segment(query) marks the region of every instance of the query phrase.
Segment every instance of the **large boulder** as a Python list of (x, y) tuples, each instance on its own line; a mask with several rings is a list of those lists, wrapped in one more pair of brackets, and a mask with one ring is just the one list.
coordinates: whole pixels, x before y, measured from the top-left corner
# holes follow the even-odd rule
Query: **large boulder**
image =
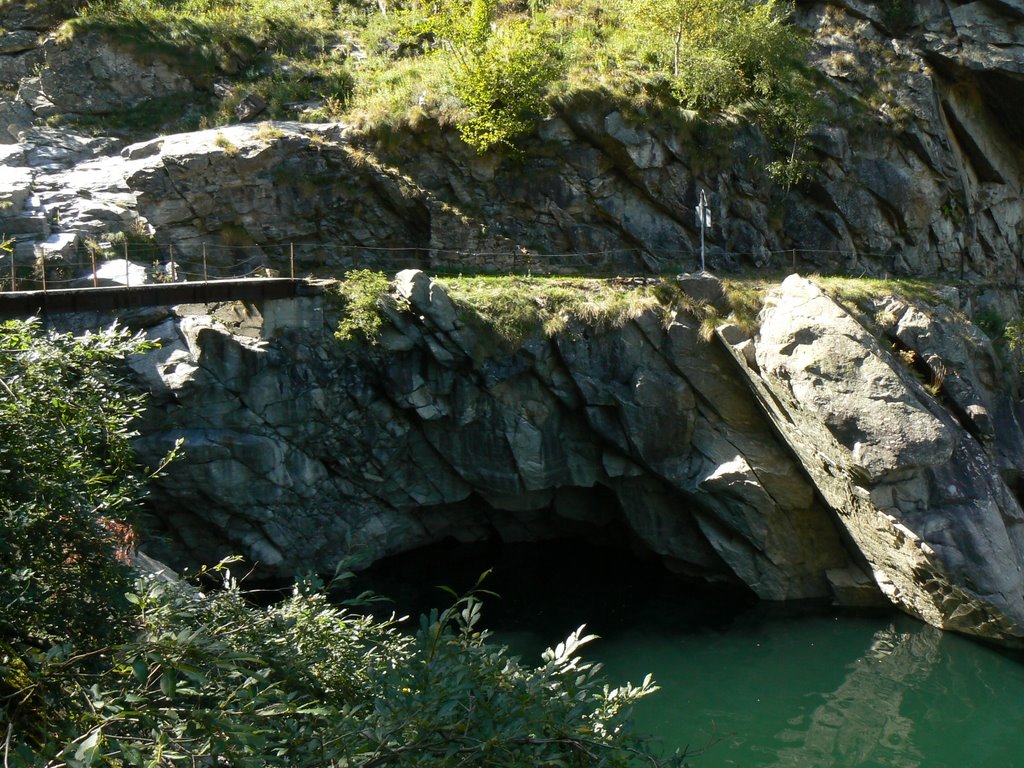
[(981, 446), (855, 319), (808, 280), (793, 275), (767, 296), (754, 360), (740, 352), (736, 356), (762, 404), (870, 566), (878, 586), (896, 605), (936, 626), (1005, 641), (1020, 641), (1024, 636), (1024, 513)]

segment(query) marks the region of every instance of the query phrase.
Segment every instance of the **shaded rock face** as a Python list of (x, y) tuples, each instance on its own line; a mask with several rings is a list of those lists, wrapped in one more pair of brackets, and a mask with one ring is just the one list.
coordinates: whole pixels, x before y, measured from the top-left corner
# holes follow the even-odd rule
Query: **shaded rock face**
[(36, 114), (43, 117), (53, 114), (107, 114), (130, 108), (150, 99), (193, 92), (195, 88), (191, 80), (171, 64), (159, 58), (145, 58), (136, 53), (114, 45), (97, 32), (76, 36), (69, 42), (48, 39), (42, 47), (45, 64), (41, 69), (38, 81), (39, 102), (31, 105)]
[(395, 282), (411, 309), (393, 315), (377, 349), (340, 344), (331, 336), (330, 305), (320, 297), (267, 304), (260, 310), (228, 304), (213, 311), (182, 308), (149, 331), (165, 345), (133, 361), (133, 367), (153, 394), (138, 446), (145, 461), (154, 462), (179, 436), (185, 438), (185, 456), (160, 483), (151, 500), (157, 518), (166, 522), (175, 562), (205, 562), (235, 551), (260, 562), (264, 572), (290, 575), (299, 568), (330, 570), (349, 552), (378, 558), (450, 537), (469, 542), (496, 537), (513, 542), (562, 535), (599, 535), (613, 522), (627, 527), (636, 546), (656, 553), (673, 570), (698, 578), (743, 582), (763, 598), (776, 600), (828, 596), (827, 571), (854, 569), (829, 514), (768, 427), (722, 350), (699, 340), (692, 320), (681, 314), (666, 324), (652, 314), (605, 334), (578, 327), (552, 339), (534, 337), (513, 351), (499, 352), (483, 330), (467, 326), (439, 284), (411, 270)]
[[(809, 281), (792, 275), (766, 301), (754, 355), (732, 347), (760, 402), (870, 566), (876, 583), (895, 604), (936, 626), (1019, 643), (1024, 634), (1024, 512), (992, 464), (982, 444), (923, 390), (922, 386), (849, 315)], [(909, 309), (901, 320), (906, 335), (914, 327)]]
[[(1024, 514), (1006, 481), (1018, 482), (1021, 433), (1016, 405), (998, 381), (1001, 362), (986, 337), (944, 308), (878, 296), (874, 321), (892, 339), (893, 351), (812, 283), (794, 275), (770, 293), (753, 340), (732, 325), (719, 327), (716, 344), (702, 341), (692, 317), (650, 311), (611, 331), (575, 325), (551, 338), (534, 336), (512, 349), (450, 299), (442, 283), (408, 269), (394, 279), (397, 308), (389, 310), (378, 345), (340, 343), (332, 336), (338, 314), (329, 296), (315, 291), (295, 300), (153, 309), (131, 320), (163, 345), (131, 360), (131, 368), (151, 397), (136, 445), (144, 462), (155, 465), (178, 437), (185, 439), (185, 455), (158, 484), (149, 502), (166, 535), (161, 555), (180, 565), (208, 562), (234, 552), (259, 562), (264, 575), (288, 576), (300, 569), (331, 570), (340, 559), (355, 553), (372, 560), (452, 537), (464, 542), (572, 537), (608, 538), (657, 555), (668, 568), (689, 577), (743, 583), (762, 598), (776, 600), (830, 596), (840, 604), (876, 604), (881, 597), (935, 626), (1019, 645), (1024, 635)], [(680, 282), (701, 296), (714, 295), (705, 278)], [(945, 369), (941, 382), (926, 370)]]

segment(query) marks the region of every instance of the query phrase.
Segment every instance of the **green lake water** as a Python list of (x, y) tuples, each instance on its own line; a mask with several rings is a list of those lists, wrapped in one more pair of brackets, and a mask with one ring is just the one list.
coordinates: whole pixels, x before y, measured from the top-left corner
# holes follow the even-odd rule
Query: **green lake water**
[(941, 632), (893, 611), (842, 611), (822, 605), (770, 607), (737, 590), (710, 590), (681, 584), (653, 565), (601, 548), (567, 556), (565, 543), (495, 548), (432, 550), (390, 565), (383, 581), (376, 585), (382, 593), (397, 595), (400, 609), (415, 611), (428, 604), (444, 605), (443, 596), (428, 585), (448, 584), (458, 589), (469, 587), (482, 568), (495, 567), (485, 585), (502, 596), (485, 600), (484, 620), (527, 663), (583, 622), (602, 638), (589, 646), (588, 658), (601, 661), (611, 682), (639, 681), (650, 671), (662, 688), (636, 707), (637, 730), (652, 735), (667, 752), (688, 747), (694, 768), (842, 768), (892, 766), (903, 768), (987, 768), (1024, 766), (1024, 660), (976, 642)]

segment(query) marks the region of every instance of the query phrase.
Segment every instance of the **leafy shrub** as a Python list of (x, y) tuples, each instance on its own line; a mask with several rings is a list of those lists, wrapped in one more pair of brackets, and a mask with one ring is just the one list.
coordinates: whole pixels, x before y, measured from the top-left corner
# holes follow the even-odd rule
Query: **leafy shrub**
[(111, 555), (118, 544), (117, 531), (104, 521), (132, 520), (144, 480), (134, 464), (129, 423), (141, 410), (141, 399), (127, 390), (118, 376), (116, 361), (143, 348), (143, 340), (117, 328), (79, 338), (42, 329), (38, 321), (6, 321), (0, 327), (0, 431), (5, 436), (0, 447), (0, 591), (0, 638), (10, 642), (16, 638), (44, 648), (48, 643), (104, 639), (118, 634), (124, 591), (130, 583), (125, 567)]
[(342, 341), (353, 341), (360, 338), (372, 344), (376, 342), (384, 323), (383, 312), (390, 306), (396, 306), (396, 300), (390, 293), (390, 281), (385, 273), (367, 269), (347, 271), (338, 288), (343, 304), (343, 315), (335, 332), (335, 337)]
[(454, 91), (468, 109), (471, 115), (457, 127), (464, 141), (478, 151), (483, 152), (500, 145), (511, 146), (513, 140), (532, 131), (535, 116), (546, 113), (546, 88), (561, 70), (555, 49), (547, 39), (527, 21), (513, 21), (502, 25), (455, 70)]
[(480, 153), (500, 145), (512, 146), (512, 142), (532, 129), (534, 115), (546, 112), (546, 89), (561, 70), (557, 49), (547, 34), (546, 26), (538, 19), (509, 17), (499, 18), (497, 0), (444, 0), (425, 16), (414, 13), (406, 17), (405, 24), (438, 41), (438, 48), (445, 53), (451, 72), (453, 93), (466, 107), (468, 116), (458, 122), (461, 137)]
[(85, 687), (73, 665), (61, 669), (72, 715), (52, 724), (44, 744), (33, 746), (16, 737), (6, 757), (8, 766), (187, 766), (225, 763), (239, 768), (353, 766), (549, 765), (586, 766), (661, 765), (628, 729), (629, 705), (656, 689), (648, 678), (642, 685), (609, 689), (598, 676), (598, 666), (582, 661), (578, 650), (593, 638), (578, 630), (544, 655), (541, 667), (524, 667), (477, 628), (481, 604), (475, 593), (459, 598), (451, 608), (422, 617), (414, 634), (399, 633), (395, 620), (377, 621), (329, 603), (322, 593), (299, 584), (290, 598), (265, 610), (249, 604), (230, 576), (222, 589), (204, 594), (186, 584), (143, 579), (129, 596), (139, 615), (139, 636), (113, 650), (102, 668), (94, 668)]

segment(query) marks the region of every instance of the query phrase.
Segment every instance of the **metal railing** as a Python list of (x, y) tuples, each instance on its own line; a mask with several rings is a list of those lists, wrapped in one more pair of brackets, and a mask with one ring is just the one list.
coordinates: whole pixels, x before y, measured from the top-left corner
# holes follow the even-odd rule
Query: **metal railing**
[[(126, 242), (115, 244), (102, 243), (88, 247), (80, 242), (74, 255), (49, 258), (40, 256), (17, 263), (13, 252), (0, 255), (0, 292), (74, 289), (116, 285), (123, 288), (158, 283), (207, 282), (256, 278), (340, 277), (350, 269), (372, 269), (392, 272), (413, 267), (441, 273), (615, 276), (625, 273), (636, 275), (663, 275), (700, 270), (700, 255), (690, 250), (646, 247), (604, 249), (586, 252), (538, 253), (519, 247), (489, 251), (410, 247), (375, 247), (314, 241), (268, 244), (193, 243), (164, 247), (152, 242)], [(708, 251), (709, 266), (747, 264), (769, 273), (805, 268), (822, 269), (822, 263), (849, 263), (852, 258), (879, 260), (882, 270), (895, 254), (887, 254), (804, 248), (752, 252), (734, 251), (712, 246)]]

